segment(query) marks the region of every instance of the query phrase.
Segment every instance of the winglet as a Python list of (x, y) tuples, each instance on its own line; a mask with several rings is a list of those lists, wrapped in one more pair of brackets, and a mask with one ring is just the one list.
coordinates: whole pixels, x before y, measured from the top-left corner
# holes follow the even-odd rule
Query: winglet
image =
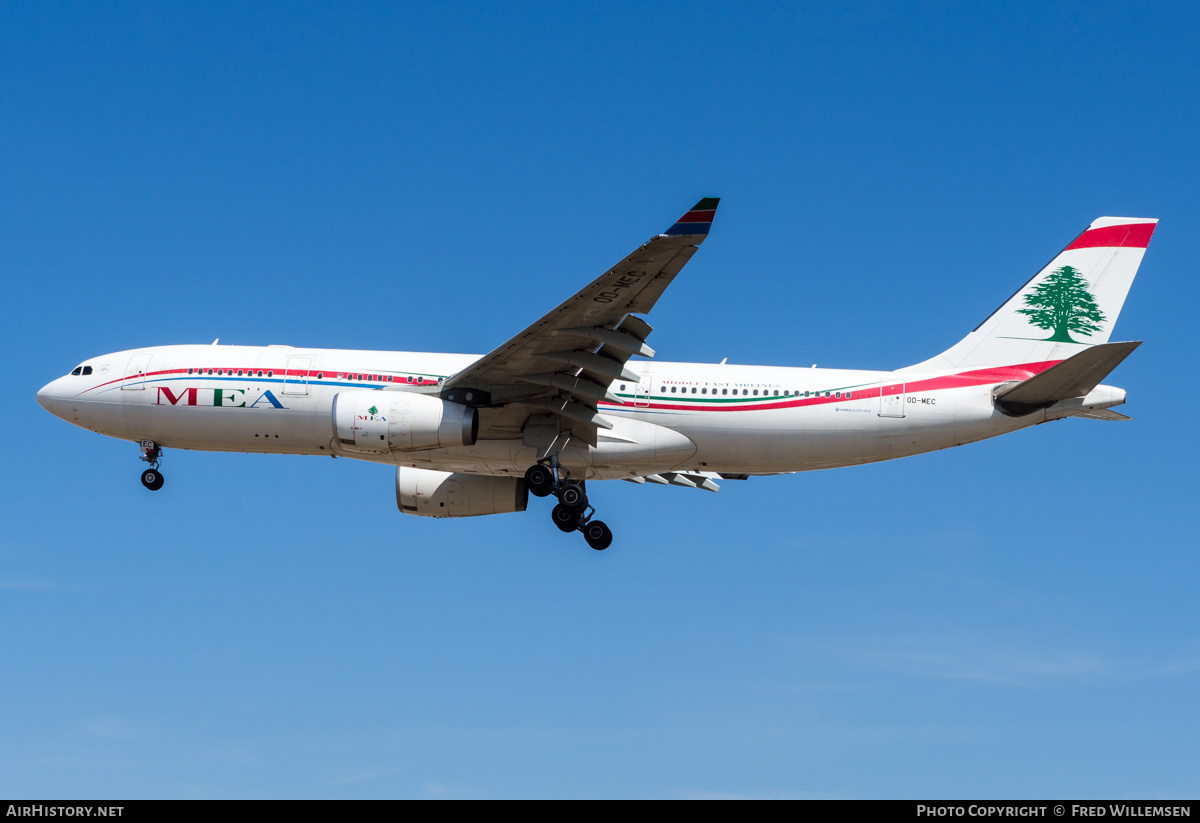
[(708, 197), (702, 199), (664, 233), (666, 235), (705, 235), (709, 232), (720, 198)]

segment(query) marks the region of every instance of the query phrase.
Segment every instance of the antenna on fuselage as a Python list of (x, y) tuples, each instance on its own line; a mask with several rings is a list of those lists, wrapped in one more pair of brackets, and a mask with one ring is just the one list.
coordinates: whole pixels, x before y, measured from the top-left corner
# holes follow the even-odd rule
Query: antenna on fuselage
[(211, 345), (215, 346), (218, 344), (219, 338), (215, 338)]
[(725, 365), (727, 360), (727, 356), (726, 358), (723, 358), (722, 361), (720, 361), (719, 365)]

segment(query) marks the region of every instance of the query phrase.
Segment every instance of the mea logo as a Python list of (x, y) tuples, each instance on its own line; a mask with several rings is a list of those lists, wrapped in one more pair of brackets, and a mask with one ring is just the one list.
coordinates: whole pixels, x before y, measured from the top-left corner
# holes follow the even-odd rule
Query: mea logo
[(268, 390), (263, 392), (251, 403), (247, 404), (247, 391), (227, 388), (183, 388), (177, 396), (169, 386), (158, 386), (155, 405), (174, 405), (240, 408), (254, 408), (259, 407), (279, 409), (287, 408)]
[(1079, 343), (1069, 335), (1069, 331), (1084, 336), (1090, 336), (1102, 330), (1101, 325), (1106, 319), (1096, 302), (1086, 280), (1077, 269), (1070, 266), (1062, 266), (1051, 274), (1025, 297), (1025, 308), (1016, 312), (1028, 316), (1030, 324), (1053, 332), (1045, 341)]

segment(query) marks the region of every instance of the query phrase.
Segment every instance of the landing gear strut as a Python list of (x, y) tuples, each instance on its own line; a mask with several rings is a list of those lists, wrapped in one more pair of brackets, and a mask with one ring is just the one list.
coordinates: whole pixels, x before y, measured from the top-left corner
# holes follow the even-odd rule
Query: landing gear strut
[(537, 497), (545, 497), (553, 494), (559, 501), (552, 510), (551, 517), (556, 526), (563, 532), (582, 531), (589, 546), (597, 551), (607, 549), (612, 544), (612, 532), (604, 522), (592, 519), (595, 509), (589, 505), (584, 483), (569, 481), (570, 472), (558, 462), (557, 455), (553, 455), (526, 469), (525, 478), (527, 489)]
[(142, 454), (140, 459), (150, 464), (150, 467), (141, 474), (141, 482), (148, 490), (155, 491), (161, 489), (164, 483), (163, 475), (159, 470), (159, 464), (162, 454), (161, 448), (152, 441), (141, 441)]

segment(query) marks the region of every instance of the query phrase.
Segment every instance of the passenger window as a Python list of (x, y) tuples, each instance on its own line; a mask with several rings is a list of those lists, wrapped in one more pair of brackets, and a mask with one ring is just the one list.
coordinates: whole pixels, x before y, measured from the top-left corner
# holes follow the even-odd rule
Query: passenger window
[(243, 370), (240, 370), (240, 368), (237, 372), (237, 376), (243, 376)]
[(273, 377), (273, 371), (268, 371), (267, 374), (268, 377)]
[[(323, 372), (318, 372), (317, 377), (318, 380), (323, 379)], [(259, 372), (260, 377), (261, 376), (262, 372)]]
[(677, 387), (673, 386), (671, 388), (671, 393), (676, 393), (677, 391)]
[(691, 388), (691, 393), (694, 394), (698, 393), (697, 392), (696, 386)]
[(626, 389), (626, 384), (620, 384), (620, 391), (625, 391)]
[(707, 388), (702, 388), (701, 390), (701, 394), (707, 394)]
[(728, 390), (726, 389), (722, 389), (722, 395), (726, 395), (728, 394)]
[(756, 389), (754, 390), (753, 391), (753, 395), (756, 396), (759, 394), (758, 390)]

